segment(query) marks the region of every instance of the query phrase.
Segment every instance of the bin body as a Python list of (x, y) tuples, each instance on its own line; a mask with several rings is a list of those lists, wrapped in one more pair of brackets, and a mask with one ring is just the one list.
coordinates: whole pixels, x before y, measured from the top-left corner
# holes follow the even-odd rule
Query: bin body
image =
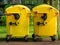
[(34, 34), (40, 36), (55, 36), (57, 33), (57, 19), (58, 13), (57, 9), (56, 9), (53, 7), (49, 5), (43, 4), (35, 7), (34, 6), (32, 13), (33, 13), (34, 21)]
[(21, 5), (14, 5), (9, 7), (5, 10), (6, 16), (6, 25), (7, 31), (7, 35), (11, 35), (13, 37), (23, 37), (27, 35), (29, 35), (29, 21), (30, 9), (28, 7)]

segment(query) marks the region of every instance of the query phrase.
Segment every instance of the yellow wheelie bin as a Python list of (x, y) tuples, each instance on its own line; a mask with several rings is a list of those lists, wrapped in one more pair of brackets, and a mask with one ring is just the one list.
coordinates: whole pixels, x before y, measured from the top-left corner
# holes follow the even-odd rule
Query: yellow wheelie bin
[(29, 8), (23, 5), (13, 5), (9, 7), (5, 10), (6, 19), (6, 23), (7, 35), (6, 40), (9, 41), (11, 37), (14, 38), (12, 37), (18, 38), (22, 38), (23, 36), (26, 41), (29, 37), (29, 22), (30, 10)]
[(57, 22), (58, 10), (51, 6), (46, 4), (42, 4), (42, 5), (37, 6), (32, 9), (32, 11), (34, 22), (33, 20), (34, 26), (34, 34), (32, 36), (34, 40), (37, 40), (38, 36), (50, 36), (52, 41), (55, 41), (55, 37), (57, 33)]

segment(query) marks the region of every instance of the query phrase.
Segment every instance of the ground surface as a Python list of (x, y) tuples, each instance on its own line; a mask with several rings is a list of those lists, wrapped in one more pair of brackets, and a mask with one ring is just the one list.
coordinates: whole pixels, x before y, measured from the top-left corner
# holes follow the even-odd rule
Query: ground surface
[(2, 41), (1, 40), (0, 45), (60, 45), (60, 41), (57, 41), (53, 42), (49, 41), (39, 42), (22, 42), (16, 41), (8, 42)]

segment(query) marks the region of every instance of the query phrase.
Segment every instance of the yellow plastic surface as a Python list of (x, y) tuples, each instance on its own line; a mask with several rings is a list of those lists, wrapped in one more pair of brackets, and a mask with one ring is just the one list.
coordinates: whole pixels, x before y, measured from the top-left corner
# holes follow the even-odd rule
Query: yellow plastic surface
[[(52, 36), (56, 35), (57, 31), (57, 22), (58, 10), (51, 6), (49, 5), (44, 4), (34, 7), (32, 11), (34, 19), (34, 33), (35, 35), (44, 36)], [(42, 24), (38, 26), (37, 23), (38, 22), (42, 22), (43, 21), (41, 17), (43, 14), (44, 13), (48, 14), (47, 15), (47, 18), (44, 23), (46, 25), (42, 25)]]
[[(21, 5), (14, 5), (9, 7), (5, 10), (6, 18), (6, 23), (7, 33), (8, 35), (12, 35), (13, 38), (14, 36), (17, 37), (22, 37), (26, 35), (29, 35), (29, 20), (30, 22), (29, 18), (30, 14), (30, 9), (28, 7)], [(17, 20), (15, 20), (13, 14), (11, 13), (16, 13), (20, 15), (20, 18)], [(12, 23), (16, 22), (17, 26), (15, 25), (9, 25), (9, 22), (14, 22)]]

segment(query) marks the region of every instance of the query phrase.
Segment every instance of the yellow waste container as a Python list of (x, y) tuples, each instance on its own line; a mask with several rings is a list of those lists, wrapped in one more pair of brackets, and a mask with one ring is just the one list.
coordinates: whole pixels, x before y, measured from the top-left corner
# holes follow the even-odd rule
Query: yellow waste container
[(27, 40), (29, 36), (28, 37), (29, 33), (29, 21), (30, 9), (27, 7), (23, 5), (14, 5), (9, 7), (5, 10), (6, 18), (6, 24), (7, 34), (7, 38), (6, 36), (7, 41), (10, 40), (11, 37), (14, 37), (19, 38), (24, 37), (25, 40)]
[(57, 33), (57, 22), (58, 10), (51, 6), (46, 4), (42, 4), (42, 5), (37, 6), (32, 9), (33, 16), (34, 22), (34, 34), (32, 36), (34, 40), (37, 40), (37, 37), (40, 36), (50, 36), (52, 41), (55, 41), (55, 37)]

